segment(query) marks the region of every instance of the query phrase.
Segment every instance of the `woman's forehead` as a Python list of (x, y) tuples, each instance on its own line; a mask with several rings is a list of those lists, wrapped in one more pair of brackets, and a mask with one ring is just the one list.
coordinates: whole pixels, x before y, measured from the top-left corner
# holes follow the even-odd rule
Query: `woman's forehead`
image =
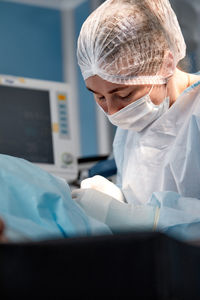
[(85, 80), (86, 86), (89, 90), (95, 93), (105, 92), (109, 93), (113, 93), (113, 92), (127, 89), (131, 89), (129, 88), (136, 90), (140, 88), (142, 88), (142, 86), (136, 85), (127, 85), (114, 83), (107, 81), (96, 75), (90, 77)]

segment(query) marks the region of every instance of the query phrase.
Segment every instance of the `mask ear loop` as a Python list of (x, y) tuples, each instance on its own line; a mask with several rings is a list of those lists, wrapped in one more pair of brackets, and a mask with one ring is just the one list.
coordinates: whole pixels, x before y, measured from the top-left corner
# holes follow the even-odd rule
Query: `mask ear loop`
[(153, 89), (154, 85), (155, 84), (153, 84), (149, 92), (148, 91), (148, 95), (149, 97)]
[[(166, 80), (166, 84), (165, 82), (166, 86), (166, 90), (165, 99), (167, 96), (167, 84), (169, 80), (169, 78), (165, 78)], [(152, 84), (152, 86), (148, 94), (150, 96), (151, 93), (155, 85), (156, 84)], [(158, 76), (158, 72), (157, 72), (155, 76)]]
[(164, 99), (168, 98), (167, 97), (167, 83), (166, 85), (165, 98)]
[(167, 99), (168, 99), (168, 109), (170, 106), (170, 97), (168, 95), (168, 85), (167, 87), (168, 80), (166, 84), (166, 89), (164, 101)]
[[(153, 89), (153, 88), (155, 85), (156, 84), (153, 84), (148, 94), (149, 98), (151, 93)], [(166, 85), (165, 95), (164, 100), (167, 98), (167, 81), (165, 85)], [(151, 98), (150, 97), (150, 99), (151, 99)]]

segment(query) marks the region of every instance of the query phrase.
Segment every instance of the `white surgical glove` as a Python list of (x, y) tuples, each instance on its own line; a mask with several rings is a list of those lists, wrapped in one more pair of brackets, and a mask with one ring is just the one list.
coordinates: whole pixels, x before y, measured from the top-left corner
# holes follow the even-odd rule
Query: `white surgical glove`
[(101, 222), (106, 223), (106, 218), (110, 203), (111, 202), (113, 198), (107, 195), (96, 190), (90, 189), (77, 189), (72, 191), (72, 198), (80, 205), (87, 215), (88, 215)]
[(90, 189), (78, 189), (73, 191), (72, 192), (72, 197), (82, 208), (86, 214), (101, 222), (105, 223), (112, 231), (119, 230), (153, 230), (155, 223), (157, 209), (154, 207), (146, 205), (147, 206), (136, 206), (132, 204), (123, 203), (106, 194), (96, 190)]
[(121, 202), (125, 202), (125, 199), (123, 194), (121, 190), (116, 185), (105, 178), (99, 175), (96, 175), (95, 177), (89, 178), (86, 179), (81, 182), (81, 189), (91, 189), (99, 191), (103, 193), (112, 197)]

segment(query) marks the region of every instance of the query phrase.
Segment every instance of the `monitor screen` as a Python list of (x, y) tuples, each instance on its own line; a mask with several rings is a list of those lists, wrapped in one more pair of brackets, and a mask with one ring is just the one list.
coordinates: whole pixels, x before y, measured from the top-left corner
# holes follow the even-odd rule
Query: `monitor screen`
[(54, 164), (54, 160), (52, 136), (50, 104), (49, 93), (48, 91), (25, 88), (5, 86), (0, 85), (0, 153), (23, 158), (35, 163), (41, 163)]

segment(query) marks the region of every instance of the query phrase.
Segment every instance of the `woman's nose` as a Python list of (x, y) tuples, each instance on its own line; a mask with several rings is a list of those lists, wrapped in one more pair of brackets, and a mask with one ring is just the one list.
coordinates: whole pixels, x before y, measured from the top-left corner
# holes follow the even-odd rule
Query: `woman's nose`
[(121, 109), (123, 108), (117, 103), (113, 101), (108, 101), (107, 104), (107, 112), (110, 116), (111, 115), (117, 112)]

